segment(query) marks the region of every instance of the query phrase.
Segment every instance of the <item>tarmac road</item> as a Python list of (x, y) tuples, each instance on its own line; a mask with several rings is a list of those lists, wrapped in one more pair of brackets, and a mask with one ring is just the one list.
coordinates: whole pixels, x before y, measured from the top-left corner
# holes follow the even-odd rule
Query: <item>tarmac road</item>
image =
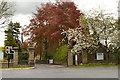
[(16, 69), (6, 70), (2, 70), (2, 77), (5, 78), (118, 78), (118, 67), (82, 67), (72, 68), (70, 67), (68, 68), (64, 66), (58, 65), (41, 64), (40, 64), (36, 64), (36, 65), (35, 69)]

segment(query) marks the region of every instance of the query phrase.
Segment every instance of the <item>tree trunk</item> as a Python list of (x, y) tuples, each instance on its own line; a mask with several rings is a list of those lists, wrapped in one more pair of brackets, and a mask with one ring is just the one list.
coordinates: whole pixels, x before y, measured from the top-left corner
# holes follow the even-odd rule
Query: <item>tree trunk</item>
[(40, 51), (40, 62), (41, 60), (41, 55), (42, 55)]

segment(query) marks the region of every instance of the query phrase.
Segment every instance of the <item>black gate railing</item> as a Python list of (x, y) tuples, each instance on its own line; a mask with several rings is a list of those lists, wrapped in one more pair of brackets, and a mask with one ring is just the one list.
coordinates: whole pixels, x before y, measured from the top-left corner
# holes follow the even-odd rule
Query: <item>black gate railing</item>
[(20, 53), (19, 51), (18, 56), (18, 64), (21, 65), (28, 65), (28, 64), (29, 60), (28, 62), (29, 57), (29, 53)]

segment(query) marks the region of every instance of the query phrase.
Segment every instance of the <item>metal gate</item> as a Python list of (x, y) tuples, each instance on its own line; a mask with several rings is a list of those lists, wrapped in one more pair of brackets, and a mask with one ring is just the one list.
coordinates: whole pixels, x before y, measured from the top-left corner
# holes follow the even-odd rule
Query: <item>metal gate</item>
[(18, 55), (18, 64), (21, 65), (28, 65), (28, 60), (29, 62), (28, 58), (29, 60), (29, 53), (25, 53), (19, 52)]

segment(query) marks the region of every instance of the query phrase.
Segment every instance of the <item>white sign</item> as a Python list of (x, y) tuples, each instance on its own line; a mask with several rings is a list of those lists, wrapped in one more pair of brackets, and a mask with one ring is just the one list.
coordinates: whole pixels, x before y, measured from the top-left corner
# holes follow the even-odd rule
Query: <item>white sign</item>
[(0, 52), (0, 60), (3, 60), (3, 52)]
[(104, 60), (104, 54), (102, 53), (97, 53), (97, 60)]
[(75, 65), (78, 65), (77, 60), (77, 53), (75, 56)]
[(49, 63), (52, 64), (53, 63), (53, 59), (49, 59)]
[(77, 62), (77, 55), (75, 55), (75, 59)]

